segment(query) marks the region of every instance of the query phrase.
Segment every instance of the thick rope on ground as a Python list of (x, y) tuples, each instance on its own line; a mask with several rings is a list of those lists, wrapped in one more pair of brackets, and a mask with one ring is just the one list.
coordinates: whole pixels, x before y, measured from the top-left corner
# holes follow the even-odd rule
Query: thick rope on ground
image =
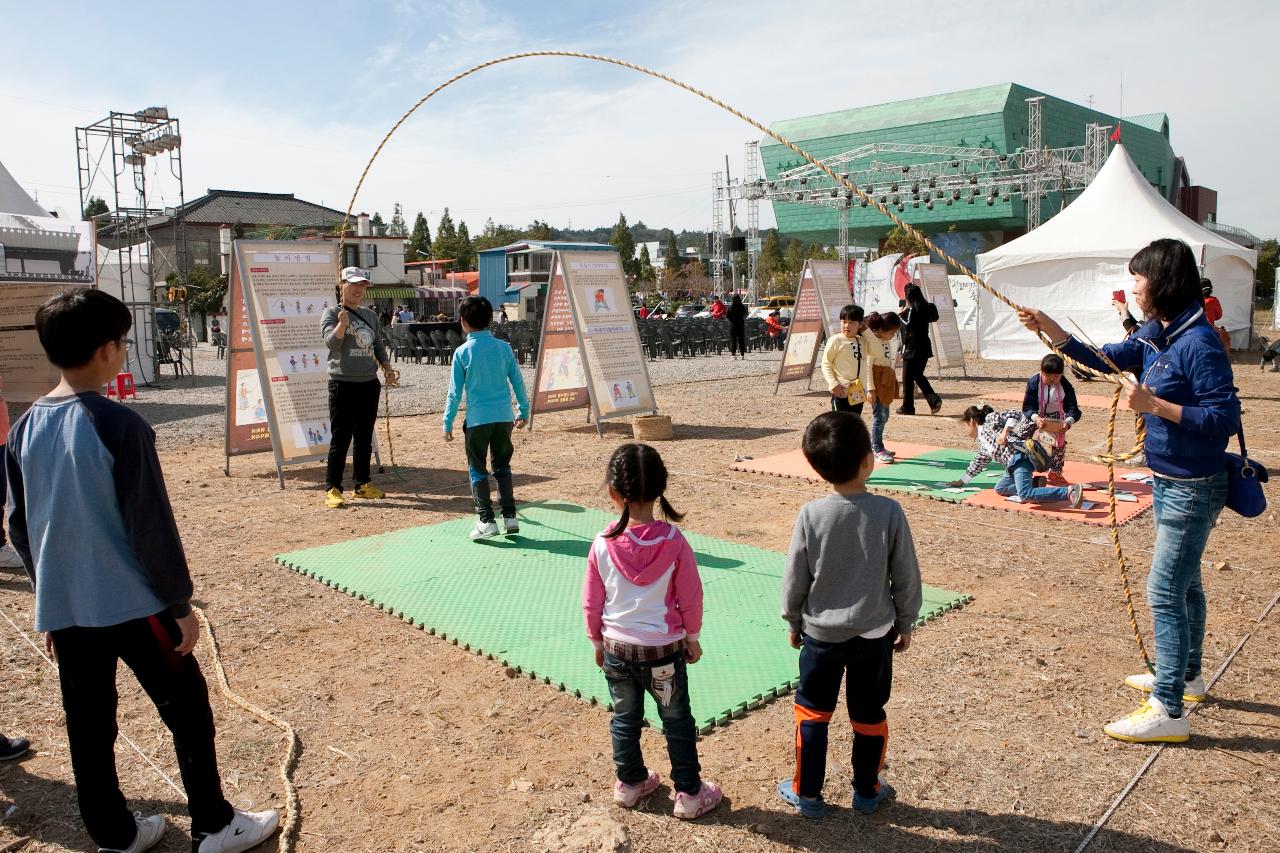
[(282, 731), (286, 737), (286, 748), (280, 767), (280, 775), (283, 782), (285, 797), (284, 815), (280, 823), (280, 835), (279, 852), (292, 853), (296, 838), (296, 833), (300, 812), (300, 799), (291, 777), (300, 756), (300, 741), (291, 724), (245, 699), (230, 687), (222, 661), (217, 638), (207, 617), (200, 608), (193, 608), (208, 640), (220, 693), (231, 702), (254, 716), (269, 723)]
[[(348, 225), (360, 190), (373, 164), (393, 135), (418, 109), (437, 94), (455, 83), (484, 69), (515, 60), (536, 57), (556, 57), (582, 59), (623, 67), (666, 82), (705, 100), (738, 118), (789, 149), (927, 246), (930, 250), (993, 297), (1015, 311), (1022, 311), (1022, 307), (993, 288), (965, 265), (933, 243), (928, 237), (893, 213), (889, 208), (782, 135), (711, 95), (664, 73), (623, 60), (602, 55), (559, 50), (521, 52), (492, 59), (460, 72), (434, 88), (415, 103), (397, 120), (380, 141), (364, 167), (354, 189), (339, 230), (339, 257), (344, 249)], [(1124, 383), (1120, 374), (1103, 373), (1079, 362), (1063, 352), (1040, 330), (1037, 335), (1047, 347), (1060, 355), (1066, 363), (1085, 373), (1116, 385), (1118, 393)], [(1109, 492), (1109, 506), (1116, 563), (1128, 602), (1129, 598), (1129, 581), (1116, 518), (1114, 490)], [(1145, 661), (1150, 665), (1130, 602), (1130, 611), (1139, 647)], [(1117, 458), (1109, 451), (1105, 461), (1109, 470), (1109, 479), (1114, 480), (1114, 466)], [(1108, 431), (1109, 437), (1114, 432), (1116, 409), (1113, 405)], [(1132, 452), (1119, 458), (1133, 458), (1141, 449), (1140, 442)], [(340, 300), (341, 282), (337, 288)], [(391, 427), (387, 416), (387, 430)]]

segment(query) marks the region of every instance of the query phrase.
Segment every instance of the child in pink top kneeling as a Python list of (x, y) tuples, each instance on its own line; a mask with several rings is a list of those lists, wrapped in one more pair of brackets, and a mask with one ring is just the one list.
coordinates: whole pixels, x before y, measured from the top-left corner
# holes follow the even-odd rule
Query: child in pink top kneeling
[(597, 664), (604, 670), (614, 708), (611, 730), (616, 777), (614, 803), (630, 809), (659, 786), (659, 774), (646, 768), (640, 746), (645, 692), (654, 697), (664, 729), (675, 791), (674, 816), (693, 820), (714, 809), (723, 799), (719, 786), (701, 780), (695, 720), (691, 714), (686, 666), (697, 662), (702, 653), (698, 638), (702, 620), (702, 587), (693, 551), (678, 529), (671, 522), (654, 520), (653, 507), (657, 502), (665, 519), (677, 522), (683, 518), (664, 498), (668, 474), (657, 451), (644, 444), (622, 444), (609, 461), (606, 479), (609, 495), (622, 514), (617, 522), (593, 540), (583, 588), (583, 609)]

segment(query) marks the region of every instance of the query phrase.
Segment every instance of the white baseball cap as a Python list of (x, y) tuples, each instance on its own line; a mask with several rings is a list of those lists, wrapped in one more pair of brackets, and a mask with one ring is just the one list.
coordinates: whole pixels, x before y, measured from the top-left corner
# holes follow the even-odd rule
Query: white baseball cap
[(370, 281), (370, 274), (367, 270), (353, 266), (342, 269), (341, 278), (344, 283), (358, 283), (362, 282), (366, 284)]

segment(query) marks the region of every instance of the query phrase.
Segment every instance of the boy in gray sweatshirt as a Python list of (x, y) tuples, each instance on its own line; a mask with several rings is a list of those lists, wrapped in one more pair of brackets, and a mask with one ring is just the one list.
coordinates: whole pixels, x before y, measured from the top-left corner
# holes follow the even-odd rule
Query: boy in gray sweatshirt
[(816, 472), (832, 485), (832, 494), (805, 504), (797, 517), (783, 581), (783, 618), (788, 622), (790, 645), (801, 650), (795, 704), (797, 763), (794, 776), (778, 783), (779, 796), (806, 817), (819, 818), (826, 812), (821, 793), (825, 775), (828, 727), (838, 700), (842, 677), (847, 672), (846, 696), (853, 733), (853, 809), (871, 815), (882, 801), (895, 795), (893, 787), (879, 780), (887, 743), (888, 728), (884, 707), (890, 696), (893, 653), (907, 651), (922, 602), (920, 573), (909, 527), (901, 506), (894, 500), (867, 492), (866, 483), (874, 468), (869, 432), (860, 417), (844, 412), (821, 414), (808, 425), (803, 440), (803, 453)]

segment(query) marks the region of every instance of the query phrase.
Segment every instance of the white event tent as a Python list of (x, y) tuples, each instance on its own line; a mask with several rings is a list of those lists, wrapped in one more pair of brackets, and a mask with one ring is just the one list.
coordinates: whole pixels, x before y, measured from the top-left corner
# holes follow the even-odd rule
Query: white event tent
[[(1069, 331), (1075, 332), (1072, 320), (1097, 344), (1121, 341), (1124, 332), (1111, 303), (1113, 291), (1124, 290), (1135, 317), (1142, 318), (1131, 297), (1133, 280), (1126, 267), (1129, 259), (1154, 239), (1175, 238), (1185, 241), (1197, 256), (1203, 277), (1210, 278), (1225, 313), (1220, 323), (1231, 333), (1233, 346), (1243, 347), (1248, 344), (1257, 254), (1205, 228), (1178, 211), (1149, 184), (1119, 143), (1095, 178), (1077, 199), (1042, 226), (1017, 239), (977, 257), (978, 273), (996, 290), (1019, 304), (1042, 309)], [(983, 290), (979, 292), (978, 355), (992, 360), (1037, 359), (1045, 353), (1044, 345), (1018, 322), (1015, 312)]]

